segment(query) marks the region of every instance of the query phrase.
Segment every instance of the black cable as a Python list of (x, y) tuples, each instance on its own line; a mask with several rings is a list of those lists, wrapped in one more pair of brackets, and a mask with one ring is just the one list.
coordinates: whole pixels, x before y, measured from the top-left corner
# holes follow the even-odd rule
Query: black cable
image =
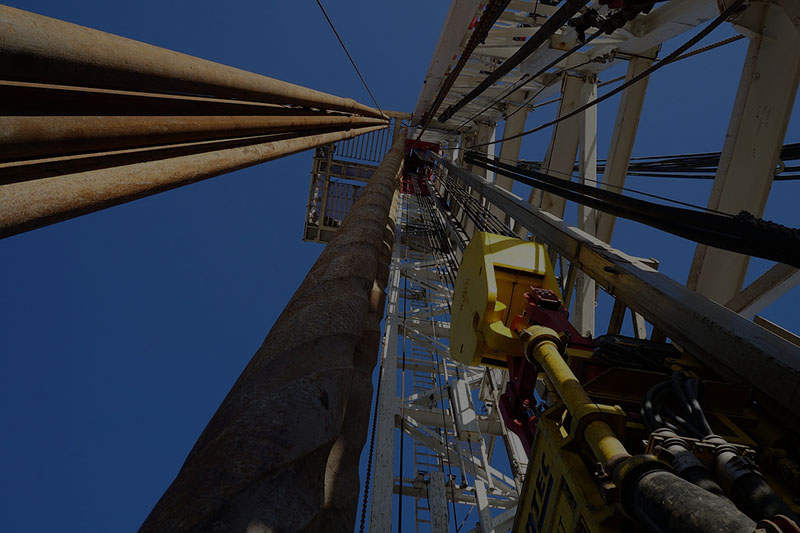
[[(710, 152), (706, 153), (631, 157), (626, 175), (631, 176), (694, 179), (714, 179), (721, 156), (721, 152)], [(800, 166), (786, 166), (786, 162), (800, 160), (800, 143), (791, 143), (783, 146), (780, 153), (780, 167), (776, 168), (775, 181), (785, 181), (799, 179), (800, 175), (791, 173), (800, 170)], [(524, 168), (529, 168), (533, 170), (541, 170), (542, 162), (521, 160), (517, 162), (512, 160), (495, 157), (502, 161), (510, 162)], [(667, 200), (664, 198), (627, 188), (606, 183), (605, 186)], [(597, 165), (597, 172), (604, 172), (607, 167), (607, 160), (599, 159)], [(552, 169), (548, 171), (572, 178), (578, 170), (576, 165), (572, 173), (556, 171)], [(587, 180), (599, 183), (604, 183), (596, 180)], [(681, 205), (693, 205), (677, 202)]]
[(322, 5), (320, 0), (316, 0), (318, 5), (334, 33), (336, 37), (351, 63), (364, 86), (378, 110), (382, 114), (384, 114), (375, 97), (370, 89), (352, 57), (327, 13)]
[(545, 90), (554, 84), (559, 79), (557, 78), (547, 84), (543, 85), (543, 86), (520, 106), (515, 110), (509, 114), (508, 113), (505, 118), (507, 122), (507, 120), (519, 112), (523, 109), (528, 105)]
[[(583, 180), (603, 186), (613, 188), (617, 190), (632, 193), (651, 198), (707, 212), (727, 215), (726, 213), (714, 209), (699, 205), (681, 201), (620, 185), (615, 185), (598, 180), (584, 177)], [(562, 172), (548, 168), (548, 172), (559, 174), (569, 179), (580, 178), (573, 173)], [(535, 172), (539, 171), (532, 166), (528, 166), (521, 162), (523, 164), (513, 165), (523, 171), (529, 169)], [(495, 156), (494, 161), (502, 161), (505, 159)], [(506, 158), (505, 161), (513, 161)]]
[(549, 176), (543, 173), (522, 169), (494, 161), (471, 151), (466, 157), (472, 164), (501, 174), (541, 190), (604, 212), (641, 223), (693, 241), (739, 253), (764, 258), (794, 266), (800, 267), (800, 229), (788, 228), (772, 222), (759, 219), (745, 212), (734, 215), (707, 213), (679, 207), (668, 206), (626, 196), (610, 191)]
[(480, 231), (487, 231), (508, 236), (517, 237), (504, 222), (500, 221), (488, 207), (483, 205), (475, 198), (460, 184), (454, 180), (449, 175), (445, 175), (440, 167), (436, 166), (434, 170), (442, 179), (450, 191), (459, 202), (467, 215), (473, 222)]
[(508, 228), (489, 212), (481, 213), (482, 206), (476, 208), (475, 203), (478, 201), (473, 197), (455, 181), (448, 177), (446, 181), (451, 192), (460, 204), (466, 214), (473, 222), (477, 229), (510, 236), (515, 236)]
[(687, 379), (683, 384), (688, 401), (693, 413), (694, 424), (704, 436), (713, 433), (710, 427), (699, 403), (698, 395), (699, 391), (699, 379)]
[(468, 93), (446, 109), (439, 117), (440, 122), (445, 122), (458, 111), (508, 73), (533, 53), (553, 35), (576, 13), (587, 4), (589, 0), (565, 0), (555, 13), (550, 16), (531, 37), (513, 54), (509, 57)]
[(502, 14), (511, 0), (491, 0), (485, 7), (478, 23), (454, 67), (443, 81), (431, 106), (420, 119), (422, 126), (416, 140), (419, 141), (441, 105), (475, 49), (484, 41), (492, 27)]
[[(726, 45), (741, 39), (745, 37), (742, 35), (735, 36), (681, 55), (675, 58), (673, 62), (682, 60), (711, 50), (721, 46)], [(625, 79), (627, 75), (622, 75), (604, 82), (598, 83), (597, 87), (600, 88)], [(560, 101), (560, 97), (533, 106), (536, 108)], [(523, 108), (527, 105), (546, 88), (550, 86), (550, 85), (545, 86), (535, 95), (526, 101)], [(521, 108), (506, 117), (507, 118), (520, 111)], [(631, 57), (643, 57), (641, 56), (631, 55)], [(578, 66), (572, 68), (578, 68)]]
[[(465, 125), (482, 115), (484, 112), (519, 90), (557, 64), (566, 59), (581, 48), (587, 45), (601, 34), (603, 30), (599, 30), (583, 42), (577, 44), (532, 75), (525, 74), (521, 79), (516, 82), (474, 114), (457, 126), (455, 129), (459, 130)], [(543, 91), (555, 82), (555, 80), (543, 86), (521, 106), (511, 113), (506, 116), (506, 120), (518, 112), (526, 106)], [(569, 68), (564, 68), (553, 75), (556, 75), (579, 68), (595, 61), (589, 60)], [(438, 145), (447, 137), (445, 136), (436, 141)]]
[[(675, 58), (672, 62), (676, 62), (714, 49), (718, 47), (726, 45), (744, 38), (741, 34), (683, 54)], [(560, 78), (556, 78), (541, 88), (534, 95), (526, 100), (523, 105), (518, 107), (515, 111), (505, 116), (506, 120), (525, 108), (546, 89), (553, 85)], [(598, 83), (597, 87), (601, 88), (614, 83), (624, 80), (627, 75), (623, 75)], [(532, 110), (540, 107), (558, 102), (562, 99), (559, 97), (532, 106)], [(553, 74), (560, 74), (568, 70), (576, 68), (594, 61), (587, 61), (580, 65), (572, 67), (569, 69), (564, 69)], [(790, 178), (775, 178), (779, 180), (798, 179), (794, 177)], [(469, 121), (466, 121), (454, 129), (457, 130)], [(558, 61), (562, 60), (567, 54), (560, 56)], [(543, 72), (541, 71), (531, 78), (534, 78)], [(452, 150), (455, 148), (448, 148), (445, 150)], [(633, 55), (631, 57), (643, 57)], [(491, 105), (499, 103), (495, 101)], [(440, 143), (443, 138), (436, 142)], [(502, 138), (500, 141), (506, 140)], [(594, 35), (589, 38), (594, 38)]]
[[(588, 37), (584, 42), (580, 42), (575, 45), (569, 50), (542, 68), (532, 76), (533, 79), (546, 72), (551, 68), (594, 40), (602, 34), (603, 30), (601, 29)], [(553, 84), (558, 78), (552, 82), (545, 85), (535, 94), (523, 103), (524, 104), (510, 114), (506, 116), (506, 120), (528, 105), (542, 92)], [(573, 70), (590, 63), (595, 62), (594, 60), (588, 60), (578, 65), (560, 70), (557, 74), (562, 74), (569, 70)]]
[(720, 15), (701, 31), (663, 59), (654, 64), (649, 68), (621, 85), (602, 95), (575, 110), (546, 123), (521, 133), (493, 141), (472, 146), (471, 149), (491, 145), (525, 136), (542, 130), (574, 116), (610, 98), (625, 89), (647, 77), (664, 66), (677, 60), (679, 56), (710, 33), (718, 26), (739, 10), (745, 0), (734, 0)]
[(660, 428), (667, 428), (679, 435), (702, 439), (713, 433), (706, 419), (698, 400), (699, 386), (699, 379), (695, 378), (690, 379), (681, 371), (675, 371), (669, 379), (659, 383), (649, 389), (643, 399), (640, 412), (647, 431), (651, 433)]
[[(545, 173), (497, 162), (499, 158), (490, 159), (482, 154), (471, 153), (466, 156), (472, 164), (494, 171), (531, 186), (538, 187), (533, 182), (517, 179), (517, 177), (508, 173), (521, 174), (552, 185), (568, 189), (579, 189), (591, 197), (606, 198), (628, 198), (621, 194), (595, 187), (572, 182), (568, 180), (555, 177)], [(726, 217), (731, 217), (732, 215), (720, 211), (705, 207), (621, 186), (609, 186), (625, 191), (680, 205), (701, 211)], [(659, 205), (641, 200), (630, 198), (630, 200), (637, 202), (645, 202), (652, 205)], [(548, 170), (550, 172), (555, 172), (570, 177), (575, 177), (571, 174)], [(588, 178), (583, 180), (600, 184), (600, 181)]]

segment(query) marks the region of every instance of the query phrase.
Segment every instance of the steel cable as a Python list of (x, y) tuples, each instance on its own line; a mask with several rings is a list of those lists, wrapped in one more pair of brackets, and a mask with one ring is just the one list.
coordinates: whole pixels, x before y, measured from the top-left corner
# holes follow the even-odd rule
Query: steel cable
[(381, 114), (384, 114), (374, 95), (370, 89), (352, 57), (327, 13), (322, 5), (320, 0), (316, 0), (317, 4), (321, 10), (323, 14), (334, 33), (342, 48), (346, 54), (361, 81), (371, 98), (376, 107)]
[(492, 161), (488, 158), (472, 153), (471, 160), (472, 164), (497, 172), (525, 184), (610, 214), (633, 220), (693, 241), (740, 253), (764, 258), (794, 266), (800, 267), (800, 230), (786, 227), (756, 218), (744, 211), (736, 215), (708, 213), (677, 207), (667, 206), (626, 196), (607, 190), (566, 180)]
[[(454, 130), (458, 130), (481, 115), (489, 109), (514, 93), (521, 89), (554, 66), (563, 61), (583, 47), (587, 45), (601, 34), (603, 30), (599, 30), (583, 42), (577, 44), (539, 70), (533, 75), (526, 74), (519, 80), (506, 89), (503, 93), (496, 97), (482, 108), (460, 124)], [(538, 91), (512, 113), (506, 115), (506, 120), (517, 113), (526, 106), (537, 96), (543, 91), (552, 85), (552, 82), (542, 86)], [(580, 67), (593, 62), (593, 59), (569, 68), (564, 68), (553, 74), (555, 76)], [(440, 144), (446, 137), (446, 135), (437, 140), (437, 144)]]
[(720, 15), (694, 36), (667, 56), (636, 76), (621, 85), (568, 113), (534, 128), (517, 134), (493, 141), (474, 145), (468, 148), (472, 149), (491, 145), (529, 135), (568, 119), (608, 99), (645, 78), (662, 67), (675, 61), (692, 46), (701, 40), (740, 9), (745, 0), (734, 0)]

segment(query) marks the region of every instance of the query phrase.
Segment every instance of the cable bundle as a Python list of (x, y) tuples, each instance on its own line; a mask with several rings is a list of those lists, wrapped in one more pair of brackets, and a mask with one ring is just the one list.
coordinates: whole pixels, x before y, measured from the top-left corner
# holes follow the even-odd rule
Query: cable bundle
[(681, 371), (675, 371), (670, 379), (652, 387), (645, 396), (642, 403), (641, 413), (645, 426), (649, 433), (661, 428), (667, 428), (680, 435), (701, 439), (713, 433), (698, 401), (699, 379), (695, 378), (690, 379)]

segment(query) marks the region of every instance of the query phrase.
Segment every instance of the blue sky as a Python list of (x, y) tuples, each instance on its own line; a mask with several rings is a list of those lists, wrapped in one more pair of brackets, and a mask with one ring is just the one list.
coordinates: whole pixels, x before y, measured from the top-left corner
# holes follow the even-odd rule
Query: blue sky
[[(0, 241), (0, 398), (3, 432), (0, 448), (3, 531), (135, 531), (178, 470), (199, 433), (263, 338), (322, 247), (300, 241), (311, 161), (308, 152)], [(18, 7), (369, 103), (369, 99), (314, 2), (109, 2), (9, 1)], [(449, 2), (361, 2), (330, 2), (325, 6), (383, 108), (413, 111)], [(664, 69), (652, 79), (634, 155), (668, 154), (720, 150), (736, 88), (745, 44), (741, 42)], [(694, 247), (690, 242), (623, 221), (613, 243), (634, 255), (659, 257), (663, 271), (684, 282)], [(704, 205), (711, 183), (657, 182), (634, 178), (628, 184)], [(792, 200), (800, 190), (797, 183), (777, 183), (766, 216), (786, 225), (800, 226)], [(763, 314), (779, 323), (800, 331), (800, 321), (790, 305), (800, 296), (796, 290)], [(604, 157), (618, 100), (600, 106), (600, 155)], [(525, 139), (521, 156), (534, 159), (545, 153), (549, 132)], [(555, 107), (530, 114), (528, 127), (550, 119)], [(787, 142), (800, 140), (800, 118), (790, 122)], [(727, 30), (714, 33), (703, 45), (731, 34)], [(758, 261), (752, 275), (769, 265)]]

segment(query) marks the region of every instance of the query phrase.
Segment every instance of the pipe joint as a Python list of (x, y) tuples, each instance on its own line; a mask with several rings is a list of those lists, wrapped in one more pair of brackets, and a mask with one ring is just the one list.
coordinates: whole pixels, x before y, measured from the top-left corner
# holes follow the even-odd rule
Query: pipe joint
[(755, 475), (763, 480), (763, 476), (752, 461), (742, 456), (742, 447), (738, 447), (730, 443), (723, 438), (717, 435), (709, 435), (702, 442), (714, 445), (713, 471), (718, 482), (726, 493), (731, 493), (733, 487), (741, 478), (751, 475)]
[(800, 519), (789, 506), (769, 485), (755, 464), (747, 455), (751, 450), (731, 444), (720, 437), (715, 435), (711, 435), (704, 440), (716, 445), (714, 452), (713, 469), (716, 480), (734, 504), (748, 516), (756, 521), (780, 515), (784, 515), (797, 523)]
[(527, 328), (520, 333), (520, 338), (525, 342), (525, 357), (531, 363), (538, 366), (543, 366), (537, 360), (535, 353), (538, 348), (545, 342), (551, 342), (559, 353), (562, 353), (565, 345), (564, 341), (556, 331), (548, 327), (535, 325)]
[(623, 512), (632, 519), (637, 520), (637, 516), (635, 510), (635, 495), (637, 486), (640, 480), (653, 472), (662, 471), (670, 471), (670, 466), (659, 460), (654, 455), (637, 455), (628, 458), (618, 463), (612, 473), (612, 478), (619, 492)]

